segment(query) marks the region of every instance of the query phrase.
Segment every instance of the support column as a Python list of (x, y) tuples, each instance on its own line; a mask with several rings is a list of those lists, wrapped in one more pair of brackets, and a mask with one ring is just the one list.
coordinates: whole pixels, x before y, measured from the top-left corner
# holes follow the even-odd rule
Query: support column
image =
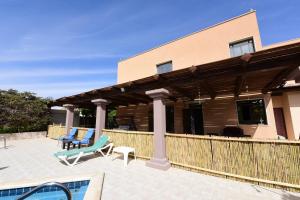
[(105, 127), (106, 111), (106, 105), (110, 103), (108, 100), (102, 99), (94, 99), (96, 100), (92, 100), (92, 104), (93, 103), (97, 105), (96, 114), (96, 118), (95, 133), (95, 137), (94, 141), (95, 141), (99, 138), (102, 133), (102, 129), (106, 128)]
[(289, 141), (290, 140), (299, 140), (300, 138), (300, 123), (299, 125), (300, 117), (300, 92), (288, 92), (283, 94), (284, 115), (285, 119), (285, 120), (287, 131)]
[(147, 166), (159, 169), (166, 170), (170, 168), (170, 164), (166, 156), (166, 144), (165, 140), (166, 126), (166, 114), (165, 101), (164, 103), (165, 98), (169, 95), (169, 91), (165, 89), (161, 88), (163, 89), (159, 89), (148, 91), (147, 90), (146, 94), (153, 98), (153, 111), (154, 117), (153, 115), (154, 125), (154, 154), (152, 158), (146, 163), (146, 167)]
[(71, 129), (73, 125), (74, 115), (74, 107), (75, 109), (74, 105), (70, 104), (64, 104), (63, 106), (66, 110), (66, 116), (65, 129), (65, 133), (66, 135), (70, 132), (70, 128)]

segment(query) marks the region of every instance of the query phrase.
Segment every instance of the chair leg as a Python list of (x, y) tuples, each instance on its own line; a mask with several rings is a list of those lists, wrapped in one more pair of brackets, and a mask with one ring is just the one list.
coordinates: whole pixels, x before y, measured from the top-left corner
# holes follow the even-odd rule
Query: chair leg
[(111, 152), (113, 147), (113, 143), (111, 143), (107, 146), (109, 146), (109, 148), (106, 155), (105, 154), (106, 158)]
[(74, 166), (76, 164), (83, 154), (83, 152), (80, 152), (76, 159), (74, 161), (71, 165)]
[(72, 167), (77, 164), (78, 160), (82, 157), (83, 153), (84, 152), (80, 152), (76, 158), (73, 162), (74, 163), (70, 163), (66, 157), (65, 156), (59, 157), (58, 158), (63, 161), (69, 166)]
[[(111, 143), (102, 148), (97, 150), (99, 152), (100, 152), (103, 157), (107, 157), (110, 153), (111, 152), (113, 147), (113, 143)], [(108, 148), (109, 146), (109, 148), (106, 154), (104, 154), (102, 150), (107, 149)]]

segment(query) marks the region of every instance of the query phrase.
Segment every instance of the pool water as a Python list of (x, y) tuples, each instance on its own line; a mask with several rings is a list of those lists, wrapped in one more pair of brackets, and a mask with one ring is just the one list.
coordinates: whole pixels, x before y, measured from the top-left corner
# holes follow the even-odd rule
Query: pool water
[[(56, 187), (58, 186), (48, 186), (38, 191), (31, 196), (25, 199), (28, 200), (67, 200), (67, 198), (65, 194), (62, 190), (63, 189)], [(84, 180), (82, 181), (81, 181), (62, 183), (71, 191), (72, 195), (72, 200), (83, 200), (85, 194), (88, 186), (89, 184), (89, 180)], [(25, 187), (23, 188), (16, 188), (12, 189), (0, 190), (0, 200), (14, 200), (21, 195), (35, 187)]]

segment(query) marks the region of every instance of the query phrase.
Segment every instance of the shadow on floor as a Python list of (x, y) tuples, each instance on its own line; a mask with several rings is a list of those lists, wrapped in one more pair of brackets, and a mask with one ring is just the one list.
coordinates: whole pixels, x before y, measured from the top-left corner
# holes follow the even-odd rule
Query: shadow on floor
[(0, 167), (0, 170), (3, 170), (10, 167), (8, 166), (4, 166), (6, 167)]
[(295, 195), (284, 191), (282, 195), (281, 194), (281, 199), (284, 200), (300, 200), (300, 194), (299, 196), (297, 195), (298, 196)]
[(0, 149), (4, 149), (5, 151), (5, 149), (14, 148), (16, 146), (10, 145), (9, 145), (5, 147), (3, 146), (1, 146)]
[[(80, 158), (76, 165), (75, 166), (85, 162), (89, 160), (103, 158), (103, 156), (99, 153), (95, 153), (97, 154), (86, 155)], [(67, 160), (71, 163), (73, 163), (76, 158), (72, 158), (72, 159)], [(66, 163), (60, 160), (60, 164), (61, 163), (67, 166)]]
[(276, 192), (278, 191), (274, 190), (264, 187), (257, 185), (251, 185), (256, 191), (260, 193), (263, 189), (264, 190), (277, 195), (281, 197), (282, 200), (300, 200), (300, 195), (297, 195), (297, 196), (293, 194), (283, 190), (280, 191), (282, 192)]
[[(119, 160), (123, 160), (124, 162), (124, 156), (122, 154), (118, 154), (117, 157), (115, 153), (113, 156), (112, 154), (111, 160), (113, 161), (118, 159)], [(132, 156), (129, 156), (128, 159), (128, 163), (126, 164), (128, 164), (135, 159), (130, 157)]]

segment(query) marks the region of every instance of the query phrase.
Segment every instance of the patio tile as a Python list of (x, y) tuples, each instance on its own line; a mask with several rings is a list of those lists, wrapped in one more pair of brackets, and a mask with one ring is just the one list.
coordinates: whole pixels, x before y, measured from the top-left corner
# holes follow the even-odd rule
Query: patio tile
[(216, 200), (220, 199), (224, 200), (229, 199), (249, 200), (252, 199), (279, 199), (292, 200), (300, 198), (300, 194), (262, 187), (246, 183), (205, 175), (198, 173), (172, 168), (167, 171), (162, 171), (146, 167), (144, 161), (140, 160), (130, 162), (127, 168), (124, 168), (122, 159), (111, 160), (110, 158), (96, 157), (91, 157), (71, 168), (59, 162), (53, 155), (53, 153), (61, 150), (56, 141), (45, 138), (35, 139), (13, 141), (9, 141), (8, 145), (12, 145), (7, 149), (0, 149), (0, 184), (6, 182), (55, 176), (64, 176), (101, 171), (105, 171), (105, 177), (102, 195), (102, 200), (125, 199), (187, 199), (212, 199)]

